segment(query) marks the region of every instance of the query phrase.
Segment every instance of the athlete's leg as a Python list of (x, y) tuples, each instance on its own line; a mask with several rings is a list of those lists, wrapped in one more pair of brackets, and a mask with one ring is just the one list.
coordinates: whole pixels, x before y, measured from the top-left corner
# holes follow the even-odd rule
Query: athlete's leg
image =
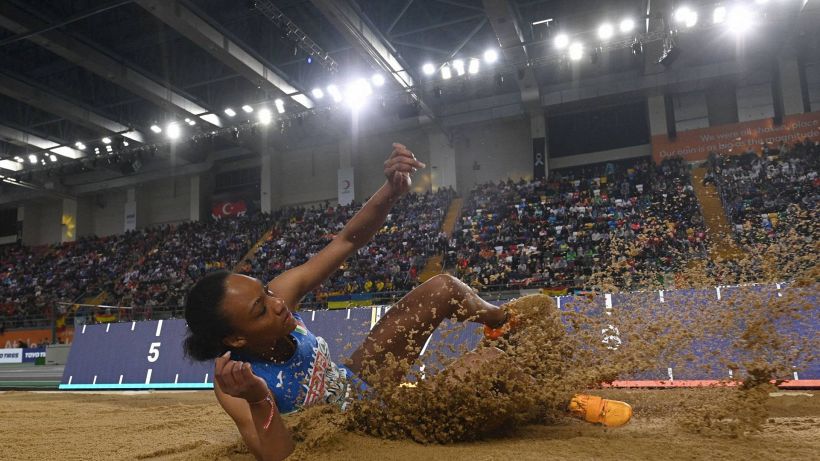
[(438, 325), (446, 318), (452, 318), (461, 321), (473, 321), (492, 326), (497, 326), (504, 323), (506, 316), (504, 310), (482, 300), (470, 287), (450, 275), (442, 274), (433, 277), (410, 292), (389, 310), (374, 327), (361, 345), (351, 356), (349, 368), (366, 381), (374, 379), (373, 373), (378, 373), (379, 379), (397, 383), (404, 377), (404, 373), (399, 367), (384, 370), (384, 359), (389, 352), (398, 362), (412, 363), (419, 357), (421, 348)]

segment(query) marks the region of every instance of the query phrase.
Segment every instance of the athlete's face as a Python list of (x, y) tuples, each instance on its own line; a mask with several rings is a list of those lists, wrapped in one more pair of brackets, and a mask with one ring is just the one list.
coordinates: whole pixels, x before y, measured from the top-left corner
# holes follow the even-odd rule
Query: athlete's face
[(225, 343), (232, 348), (244, 348), (259, 353), (266, 351), (273, 347), (279, 339), (284, 338), (296, 328), (296, 321), (283, 300), (270, 290), (258, 279), (238, 274), (230, 274), (226, 280), (226, 291), (222, 306), (223, 311), (231, 325), (234, 333), (225, 339)]

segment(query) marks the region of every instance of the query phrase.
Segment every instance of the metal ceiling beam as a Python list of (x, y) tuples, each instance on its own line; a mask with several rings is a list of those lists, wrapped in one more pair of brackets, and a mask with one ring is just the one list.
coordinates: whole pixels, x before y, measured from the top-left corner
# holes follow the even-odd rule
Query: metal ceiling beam
[(472, 21), (476, 19), (480, 19), (485, 17), (485, 14), (481, 14), (471, 15), (460, 18), (429, 25), (418, 28), (393, 34), (389, 34), (391, 38), (399, 38), (427, 31), (439, 29), (466, 22)]
[(0, 73), (0, 93), (44, 111), (54, 114), (73, 122), (90, 128), (94, 130), (102, 130), (111, 134), (117, 134), (136, 142), (145, 143), (145, 137), (143, 133), (91, 111), (55, 94), (33, 86), (13, 77)]
[(389, 35), (392, 32), (393, 28), (397, 25), (411, 5), (413, 4), (414, 0), (408, 0), (387, 29), (385, 34)]
[(310, 0), (317, 8), (336, 28), (363, 56), (369, 62), (387, 75), (403, 90), (414, 99), (423, 113), (432, 120), (436, 118), (431, 108), (423, 99), (420, 92), (415, 88), (415, 83), (413, 78), (406, 68), (406, 64), (398, 56), (394, 48), (369, 21), (361, 11), (352, 3), (342, 0)]
[(48, 151), (69, 158), (76, 159), (83, 156), (82, 152), (67, 146), (67, 142), (61, 142), (55, 141), (38, 136), (7, 125), (0, 125), (0, 138), (4, 139), (13, 144), (24, 147), (34, 147), (43, 151)]
[(483, 0), (484, 8), (508, 63), (516, 63), (518, 70), (516, 77), (520, 92), (522, 102), (527, 112), (535, 112), (540, 110), (540, 97), (539, 86), (533, 68), (527, 64), (530, 60), (522, 31), (519, 25), (509, 0)]
[[(26, 39), (41, 46), (63, 58), (103, 78), (112, 82), (153, 103), (182, 117), (195, 116), (214, 126), (222, 126), (219, 118), (209, 110), (174, 90), (160, 83), (155, 79), (128, 66), (93, 47), (63, 32), (56, 30), (49, 30), (40, 34), (28, 36)], [(48, 23), (36, 16), (8, 2), (0, 2), (0, 26), (17, 34), (25, 34), (34, 31), (48, 28)]]
[(302, 107), (310, 109), (314, 107), (314, 103), (310, 99), (291, 83), (283, 73), (270, 67), (253, 56), (238, 43), (232, 40), (197, 14), (177, 0), (136, 0), (136, 3), (229, 67), (250, 81), (258, 87), (289, 98)]

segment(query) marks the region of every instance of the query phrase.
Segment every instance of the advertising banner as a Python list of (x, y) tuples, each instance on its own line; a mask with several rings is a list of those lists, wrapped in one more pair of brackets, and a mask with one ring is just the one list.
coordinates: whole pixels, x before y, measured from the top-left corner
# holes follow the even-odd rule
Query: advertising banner
[(46, 347), (39, 347), (37, 348), (26, 348), (22, 349), (22, 363), (31, 363), (35, 362), (37, 358), (46, 358)]
[(807, 138), (813, 141), (820, 141), (820, 112), (809, 113), (786, 116), (780, 126), (774, 126), (773, 118), (678, 132), (676, 139), (670, 140), (665, 134), (652, 136), (652, 151), (654, 161), (658, 163), (667, 158), (678, 156), (683, 157), (685, 161), (698, 161), (707, 159), (709, 153), (714, 151), (723, 154), (741, 154), (751, 149), (758, 153), (763, 143), (769, 143), (771, 147), (776, 148), (783, 142), (790, 145)]
[(354, 172), (353, 168), (342, 168), (338, 170), (338, 204), (345, 206), (350, 204), (354, 201), (355, 195)]
[(23, 349), (19, 348), (7, 348), (5, 349), (0, 349), (0, 364), (21, 363), (23, 354)]
[(130, 201), (125, 203), (124, 210), (124, 229), (126, 232), (136, 230), (136, 201)]

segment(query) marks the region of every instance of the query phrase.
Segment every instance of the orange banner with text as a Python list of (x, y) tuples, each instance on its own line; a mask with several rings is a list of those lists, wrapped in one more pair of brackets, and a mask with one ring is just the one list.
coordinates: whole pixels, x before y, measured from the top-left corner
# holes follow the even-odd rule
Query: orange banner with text
[[(6, 330), (0, 337), (0, 348), (12, 348), (19, 347), (20, 342), (25, 343), (27, 348), (33, 344), (42, 345), (50, 343), (51, 333), (51, 329), (23, 329), (19, 330)], [(57, 333), (61, 342), (68, 343), (72, 342), (74, 330), (73, 328)]]
[(664, 159), (679, 156), (688, 161), (705, 160), (712, 151), (723, 154), (739, 154), (751, 149), (757, 153), (765, 142), (776, 148), (782, 142), (791, 145), (806, 138), (820, 142), (820, 111), (811, 113), (792, 115), (785, 117), (781, 125), (775, 126), (772, 118), (679, 132), (675, 140), (670, 140), (665, 134), (652, 136), (652, 150), (654, 162), (660, 162)]

